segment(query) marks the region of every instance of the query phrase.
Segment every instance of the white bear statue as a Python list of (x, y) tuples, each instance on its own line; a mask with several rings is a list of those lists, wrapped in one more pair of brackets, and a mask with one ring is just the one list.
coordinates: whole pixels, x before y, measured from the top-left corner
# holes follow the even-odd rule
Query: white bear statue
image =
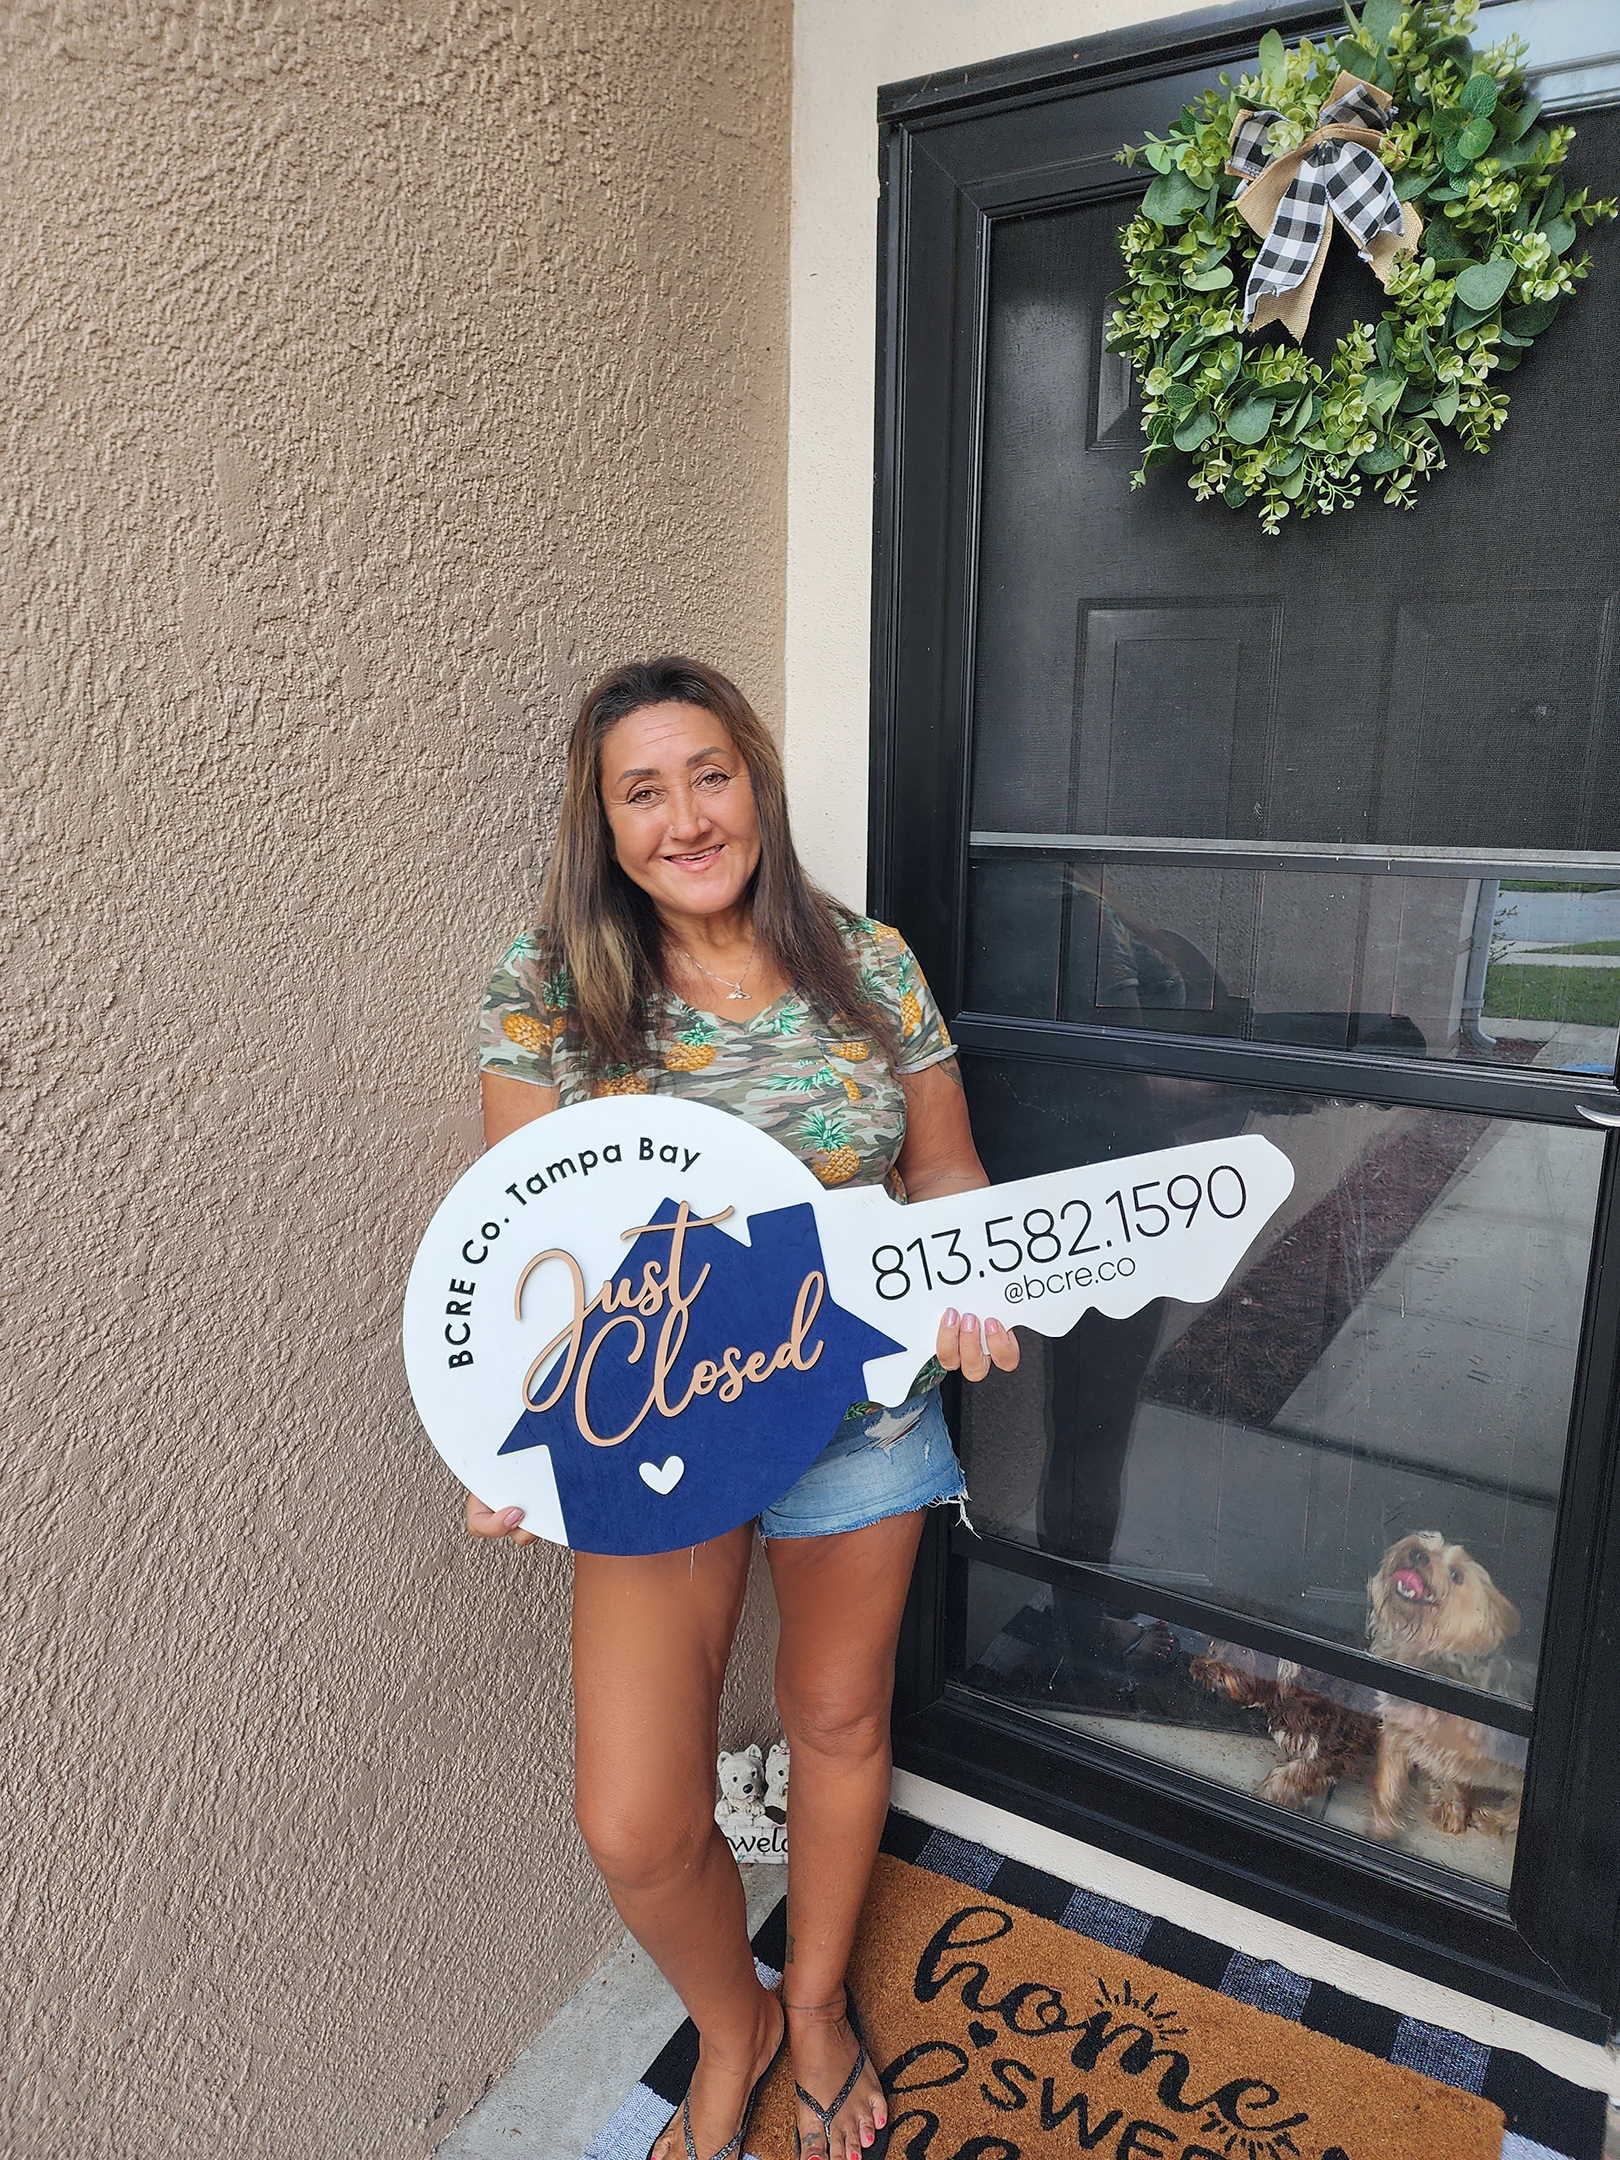
[(765, 1759), (765, 1788), (763, 1800), (764, 1814), (775, 1823), (785, 1826), (790, 1763), (790, 1749), (784, 1737), (772, 1745)]
[(724, 1827), (730, 1816), (759, 1817), (763, 1812), (762, 1801), (765, 1785), (762, 1751), (756, 1744), (735, 1753), (722, 1751), (718, 1758), (719, 1799), (715, 1808), (715, 1820)]
[[(757, 1744), (736, 1752), (722, 1752), (718, 1759), (719, 1797), (714, 1815), (737, 1862), (785, 1863), (787, 1856), (785, 1821), (787, 1754), (785, 1743), (778, 1743), (771, 1751), (769, 1771)], [(765, 1801), (781, 1812), (768, 1817)]]

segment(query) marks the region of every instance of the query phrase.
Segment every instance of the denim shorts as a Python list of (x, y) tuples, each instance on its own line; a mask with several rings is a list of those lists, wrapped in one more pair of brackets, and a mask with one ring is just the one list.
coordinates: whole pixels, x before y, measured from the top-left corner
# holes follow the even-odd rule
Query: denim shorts
[(845, 1420), (822, 1453), (780, 1500), (759, 1516), (759, 1528), (766, 1539), (827, 1536), (867, 1527), (888, 1517), (931, 1506), (965, 1501), (966, 1488), (935, 1386), (892, 1409)]

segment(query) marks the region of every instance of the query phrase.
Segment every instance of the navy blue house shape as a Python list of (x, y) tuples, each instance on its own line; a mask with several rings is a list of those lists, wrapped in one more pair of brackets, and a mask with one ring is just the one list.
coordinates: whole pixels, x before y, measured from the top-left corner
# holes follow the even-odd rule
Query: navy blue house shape
[[(605, 1447), (588, 1442), (576, 1426), (574, 1383), (547, 1411), (525, 1411), (499, 1450), (502, 1456), (544, 1444), (549, 1447), (570, 1548), (603, 1554), (634, 1555), (678, 1550), (723, 1533), (760, 1513), (784, 1493), (823, 1450), (850, 1404), (865, 1398), (864, 1363), (904, 1347), (833, 1302), (827, 1291), (803, 1342), (805, 1360), (820, 1345), (808, 1372), (789, 1366), (725, 1403), (717, 1391), (693, 1397), (680, 1416), (667, 1419), (655, 1406), (625, 1442)], [(800, 1286), (812, 1270), (825, 1274), (814, 1207), (803, 1203), (750, 1217), (748, 1246), (715, 1227), (688, 1230), (680, 1277), (689, 1286), (707, 1263), (710, 1271), (690, 1309), (687, 1335), (665, 1389), (669, 1401), (680, 1402), (700, 1359), (721, 1363), (728, 1348), (772, 1354), (789, 1335)], [(604, 1351), (590, 1379), (588, 1417), (597, 1432), (620, 1432), (648, 1397), (660, 1316), (647, 1321), (647, 1342), (637, 1363), (627, 1361), (634, 1334), (626, 1328)], [(647, 1262), (667, 1263), (672, 1240), (646, 1231), (632, 1245), (613, 1282), (640, 1281)], [(652, 1489), (639, 1474), (643, 1463), (659, 1469), (672, 1454), (681, 1457), (685, 1469), (667, 1496)], [(592, 1311), (582, 1332), (581, 1357), (612, 1316)], [(666, 1199), (649, 1220), (672, 1222), (677, 1206)], [(535, 1383), (542, 1398), (552, 1382)]]

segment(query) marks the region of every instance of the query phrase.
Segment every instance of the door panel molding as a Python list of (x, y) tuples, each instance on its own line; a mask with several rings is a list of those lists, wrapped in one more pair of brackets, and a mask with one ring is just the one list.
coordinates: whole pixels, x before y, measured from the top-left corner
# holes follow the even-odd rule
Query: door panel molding
[[(1195, 838), (1226, 836), (1200, 829), (1211, 824), (1257, 836), (1265, 827), (1284, 602), (1235, 598), (1168, 602), (1160, 598), (1080, 601), (1077, 640), (1074, 751), (1068, 822), (1076, 831), (1129, 832), (1131, 819), (1141, 815), (1150, 830), (1174, 831)], [(1185, 715), (1202, 757), (1199, 766), (1155, 756), (1145, 733), (1157, 718), (1191, 698), (1199, 709)], [(1266, 716), (1258, 742), (1245, 744), (1237, 721), (1257, 710)]]

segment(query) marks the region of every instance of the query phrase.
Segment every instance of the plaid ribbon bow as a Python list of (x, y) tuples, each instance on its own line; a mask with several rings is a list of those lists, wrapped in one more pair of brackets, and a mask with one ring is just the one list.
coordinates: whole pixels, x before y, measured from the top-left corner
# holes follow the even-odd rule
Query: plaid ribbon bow
[(1422, 228), (1415, 211), (1400, 203), (1376, 145), (1397, 112), (1387, 92), (1342, 73), (1318, 114), (1317, 127), (1298, 148), (1272, 160), (1265, 148), (1271, 127), (1284, 116), (1269, 110), (1241, 112), (1232, 128), (1227, 171), (1246, 181), (1236, 201), (1244, 217), (1263, 238), (1245, 293), (1245, 328), (1280, 318), (1296, 337), (1303, 336), (1336, 217), (1350, 234), (1362, 257), (1386, 284), (1395, 254), (1414, 248)]

